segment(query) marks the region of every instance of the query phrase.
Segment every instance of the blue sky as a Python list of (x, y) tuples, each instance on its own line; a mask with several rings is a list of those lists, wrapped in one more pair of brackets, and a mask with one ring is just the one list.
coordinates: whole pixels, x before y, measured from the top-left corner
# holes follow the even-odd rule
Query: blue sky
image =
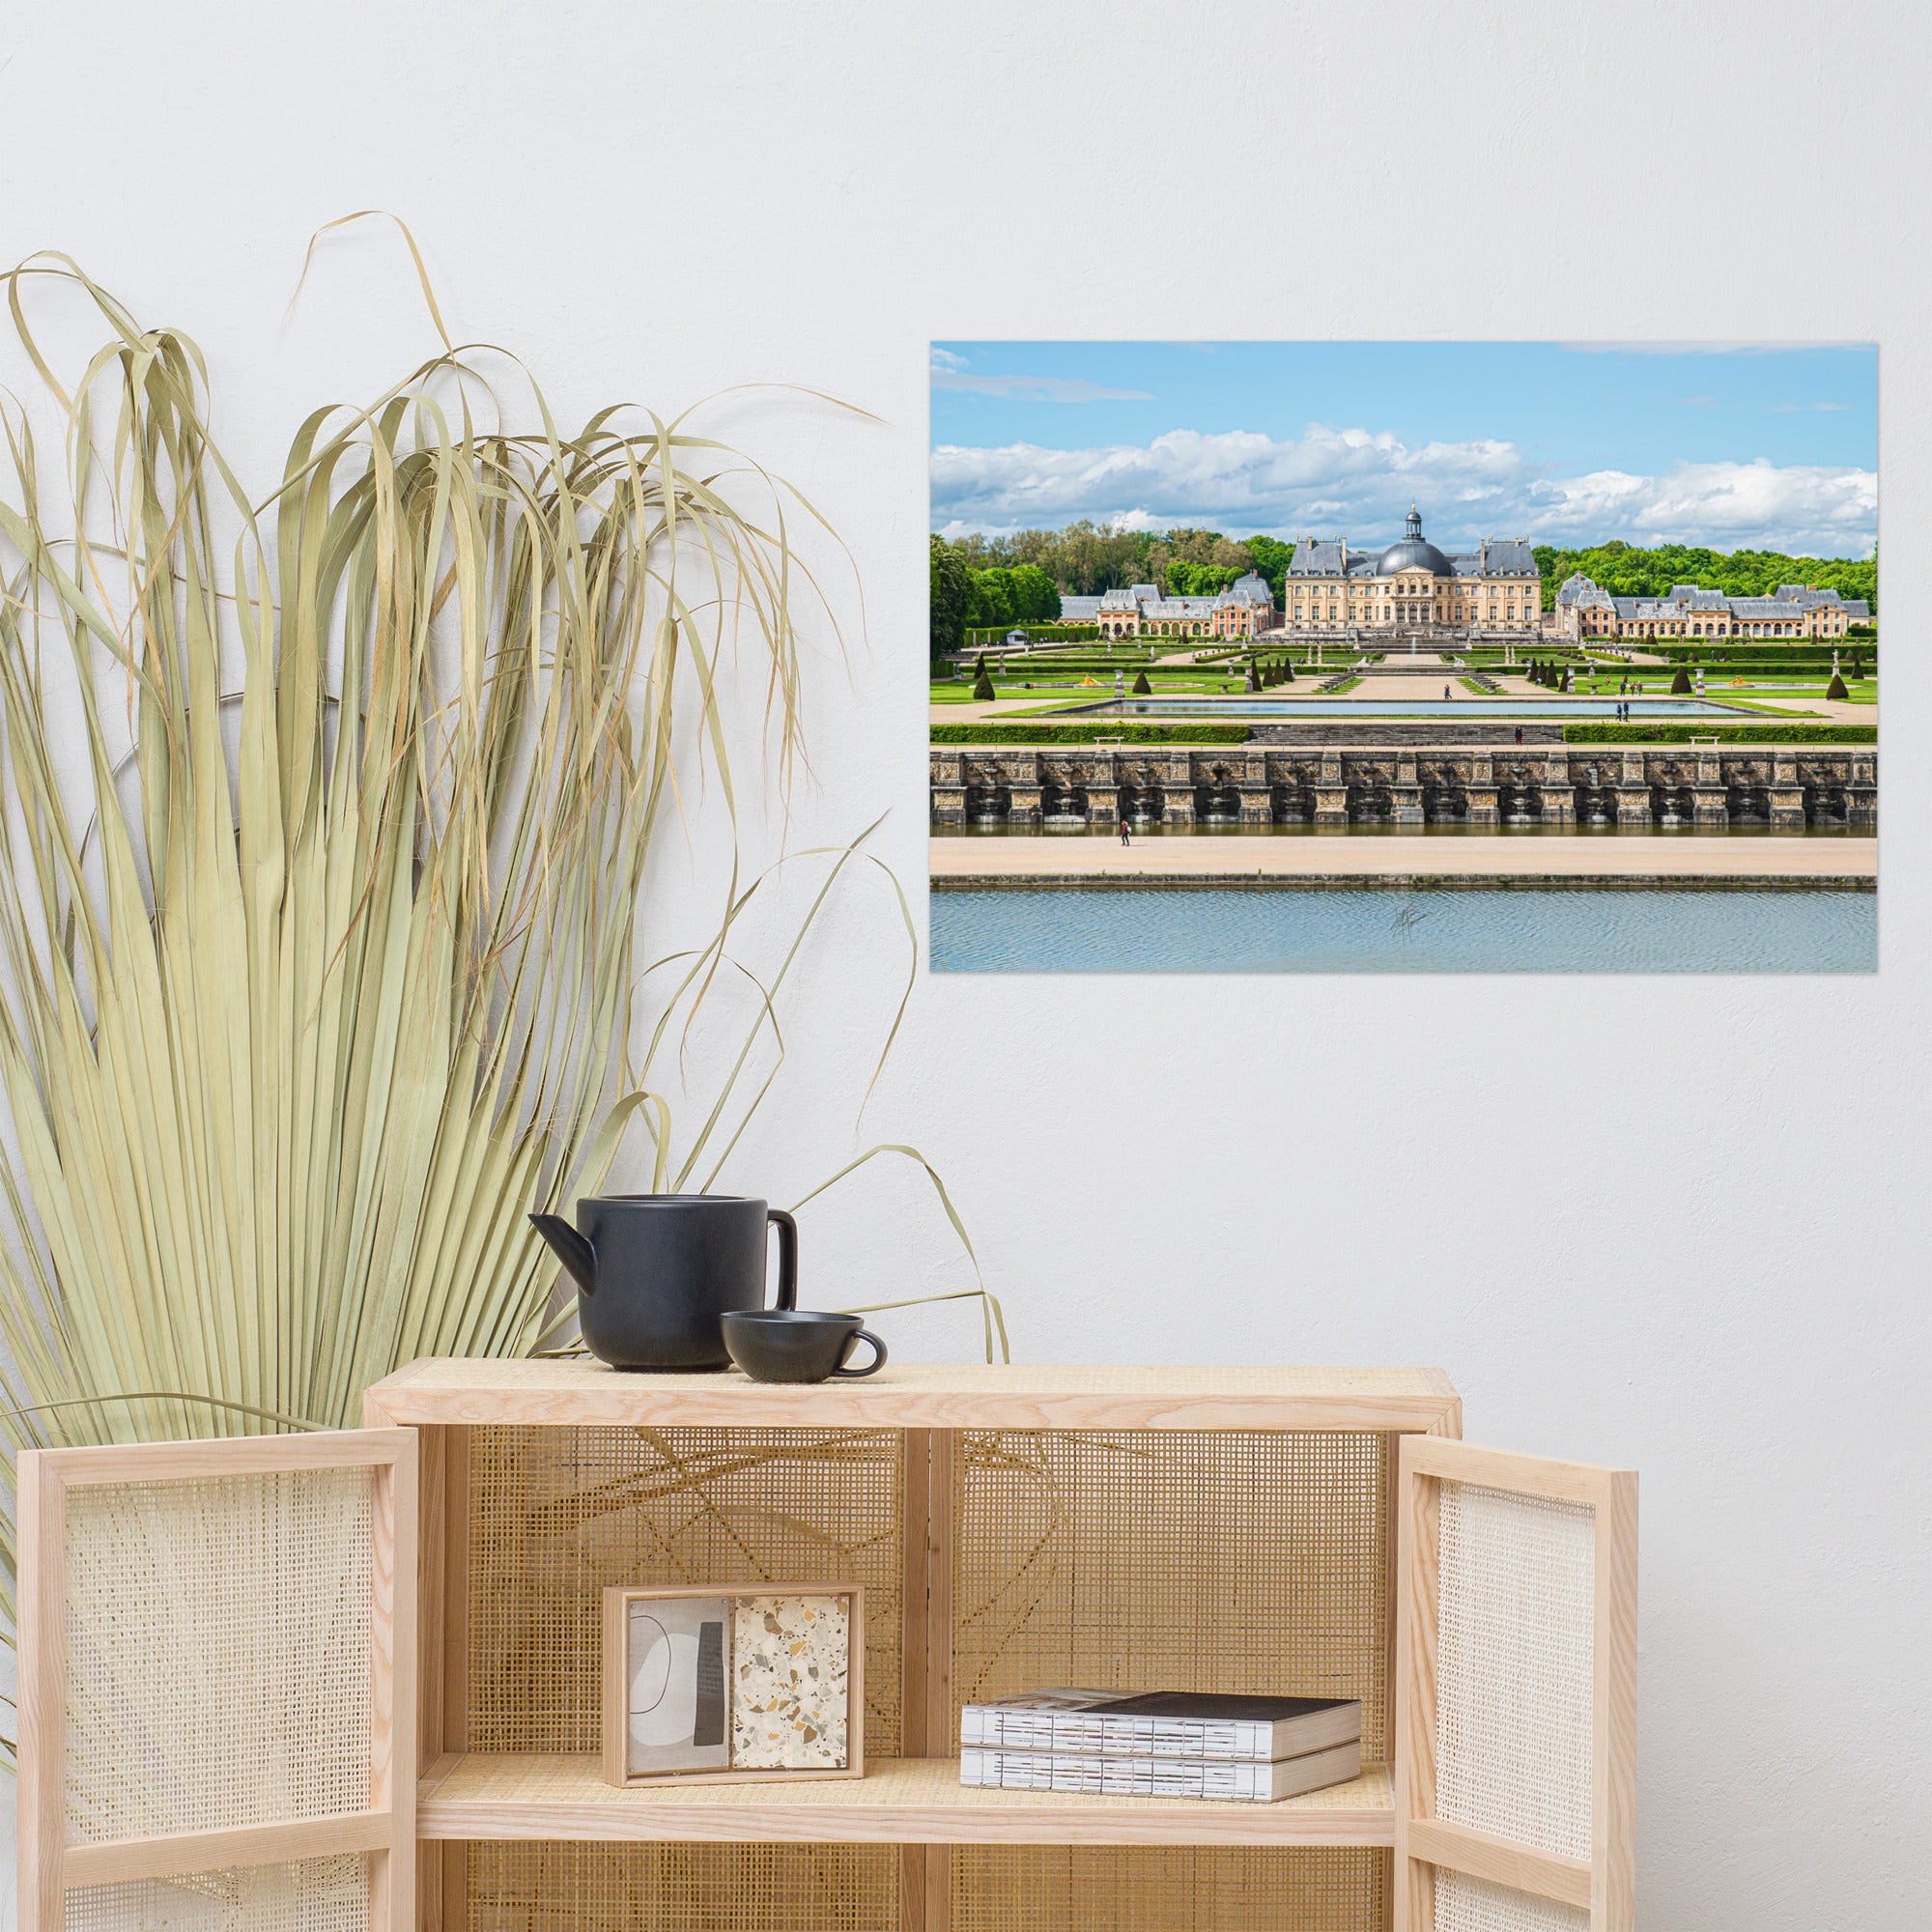
[(1866, 555), (1876, 535), (1876, 349), (1870, 345), (1760, 345), (949, 343), (932, 347), (933, 526), (952, 533), (1059, 525), (1080, 516), (1139, 526), (1207, 525), (1234, 534), (1338, 535), (1381, 542), (1415, 499), (1430, 535), (1449, 544), (1495, 534), (1559, 543), (1680, 541), (1836, 555)]

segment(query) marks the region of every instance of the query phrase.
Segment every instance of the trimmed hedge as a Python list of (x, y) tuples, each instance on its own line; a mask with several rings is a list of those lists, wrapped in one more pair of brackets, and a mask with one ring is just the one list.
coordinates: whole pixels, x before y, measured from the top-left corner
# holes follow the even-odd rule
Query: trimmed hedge
[(1580, 723), (1564, 724), (1565, 744), (1688, 744), (1692, 737), (1712, 737), (1722, 743), (1832, 744), (1876, 744), (1876, 725), (1770, 724), (1755, 725), (1711, 727), (1692, 724), (1660, 723), (1655, 724)]
[(1121, 722), (1117, 724), (1057, 724), (1016, 719), (1010, 721), (931, 724), (930, 741), (933, 745), (1023, 744), (1093, 744), (1103, 738), (1116, 738), (1131, 744), (1243, 744), (1249, 739), (1248, 726), (1232, 724), (1170, 725)]
[(1040, 619), (1018, 619), (1011, 623), (989, 627), (976, 626), (967, 628), (964, 634), (968, 647), (1002, 644), (1009, 632), (1017, 628), (1037, 640), (1051, 641), (1057, 639), (1075, 641), (1097, 639), (1100, 635), (1098, 626), (1092, 623)]
[[(1815, 664), (1829, 667), (1835, 649), (1841, 659), (1855, 654), (1874, 662), (1878, 652), (1875, 639), (1850, 639), (1825, 641), (1798, 640), (1780, 647), (1777, 640), (1743, 639), (1733, 647), (1689, 644), (1680, 641), (1651, 640), (1646, 653), (1672, 663), (1702, 664), (1710, 673), (1719, 668), (1740, 668), (1754, 665), (1798, 668)], [(1633, 668), (1639, 673), (1645, 667), (1637, 666)]]

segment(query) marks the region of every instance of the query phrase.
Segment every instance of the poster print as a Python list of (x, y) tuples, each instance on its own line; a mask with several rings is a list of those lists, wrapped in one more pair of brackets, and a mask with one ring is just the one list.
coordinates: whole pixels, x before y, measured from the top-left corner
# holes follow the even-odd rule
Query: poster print
[(1876, 969), (1878, 609), (1875, 346), (1867, 344), (951, 343), (931, 347), (929, 781), (932, 965), (947, 971), (1859, 972)]

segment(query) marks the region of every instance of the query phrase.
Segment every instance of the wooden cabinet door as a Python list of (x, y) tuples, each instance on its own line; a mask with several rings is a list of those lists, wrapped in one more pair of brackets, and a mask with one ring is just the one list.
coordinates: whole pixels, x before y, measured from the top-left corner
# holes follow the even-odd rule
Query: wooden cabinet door
[(376, 1430), (25, 1452), (19, 1457), (19, 1870), (21, 1932), (409, 1932), (414, 1922), (416, 1435), (411, 1429)]
[(1428, 1436), (1402, 1437), (1399, 1477), (1395, 1906), (1396, 1932), (1631, 1932), (1634, 1925), (1634, 1866), (1636, 1567), (1636, 1474), (1529, 1457)]

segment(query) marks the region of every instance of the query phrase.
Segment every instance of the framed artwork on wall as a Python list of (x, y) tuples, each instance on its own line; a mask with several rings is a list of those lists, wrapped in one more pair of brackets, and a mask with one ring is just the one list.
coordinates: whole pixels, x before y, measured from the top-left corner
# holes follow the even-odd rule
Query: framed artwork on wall
[(931, 346), (929, 765), (931, 957), (936, 970), (1042, 972), (1863, 972), (1877, 969), (1877, 353), (1873, 343), (945, 342)]

